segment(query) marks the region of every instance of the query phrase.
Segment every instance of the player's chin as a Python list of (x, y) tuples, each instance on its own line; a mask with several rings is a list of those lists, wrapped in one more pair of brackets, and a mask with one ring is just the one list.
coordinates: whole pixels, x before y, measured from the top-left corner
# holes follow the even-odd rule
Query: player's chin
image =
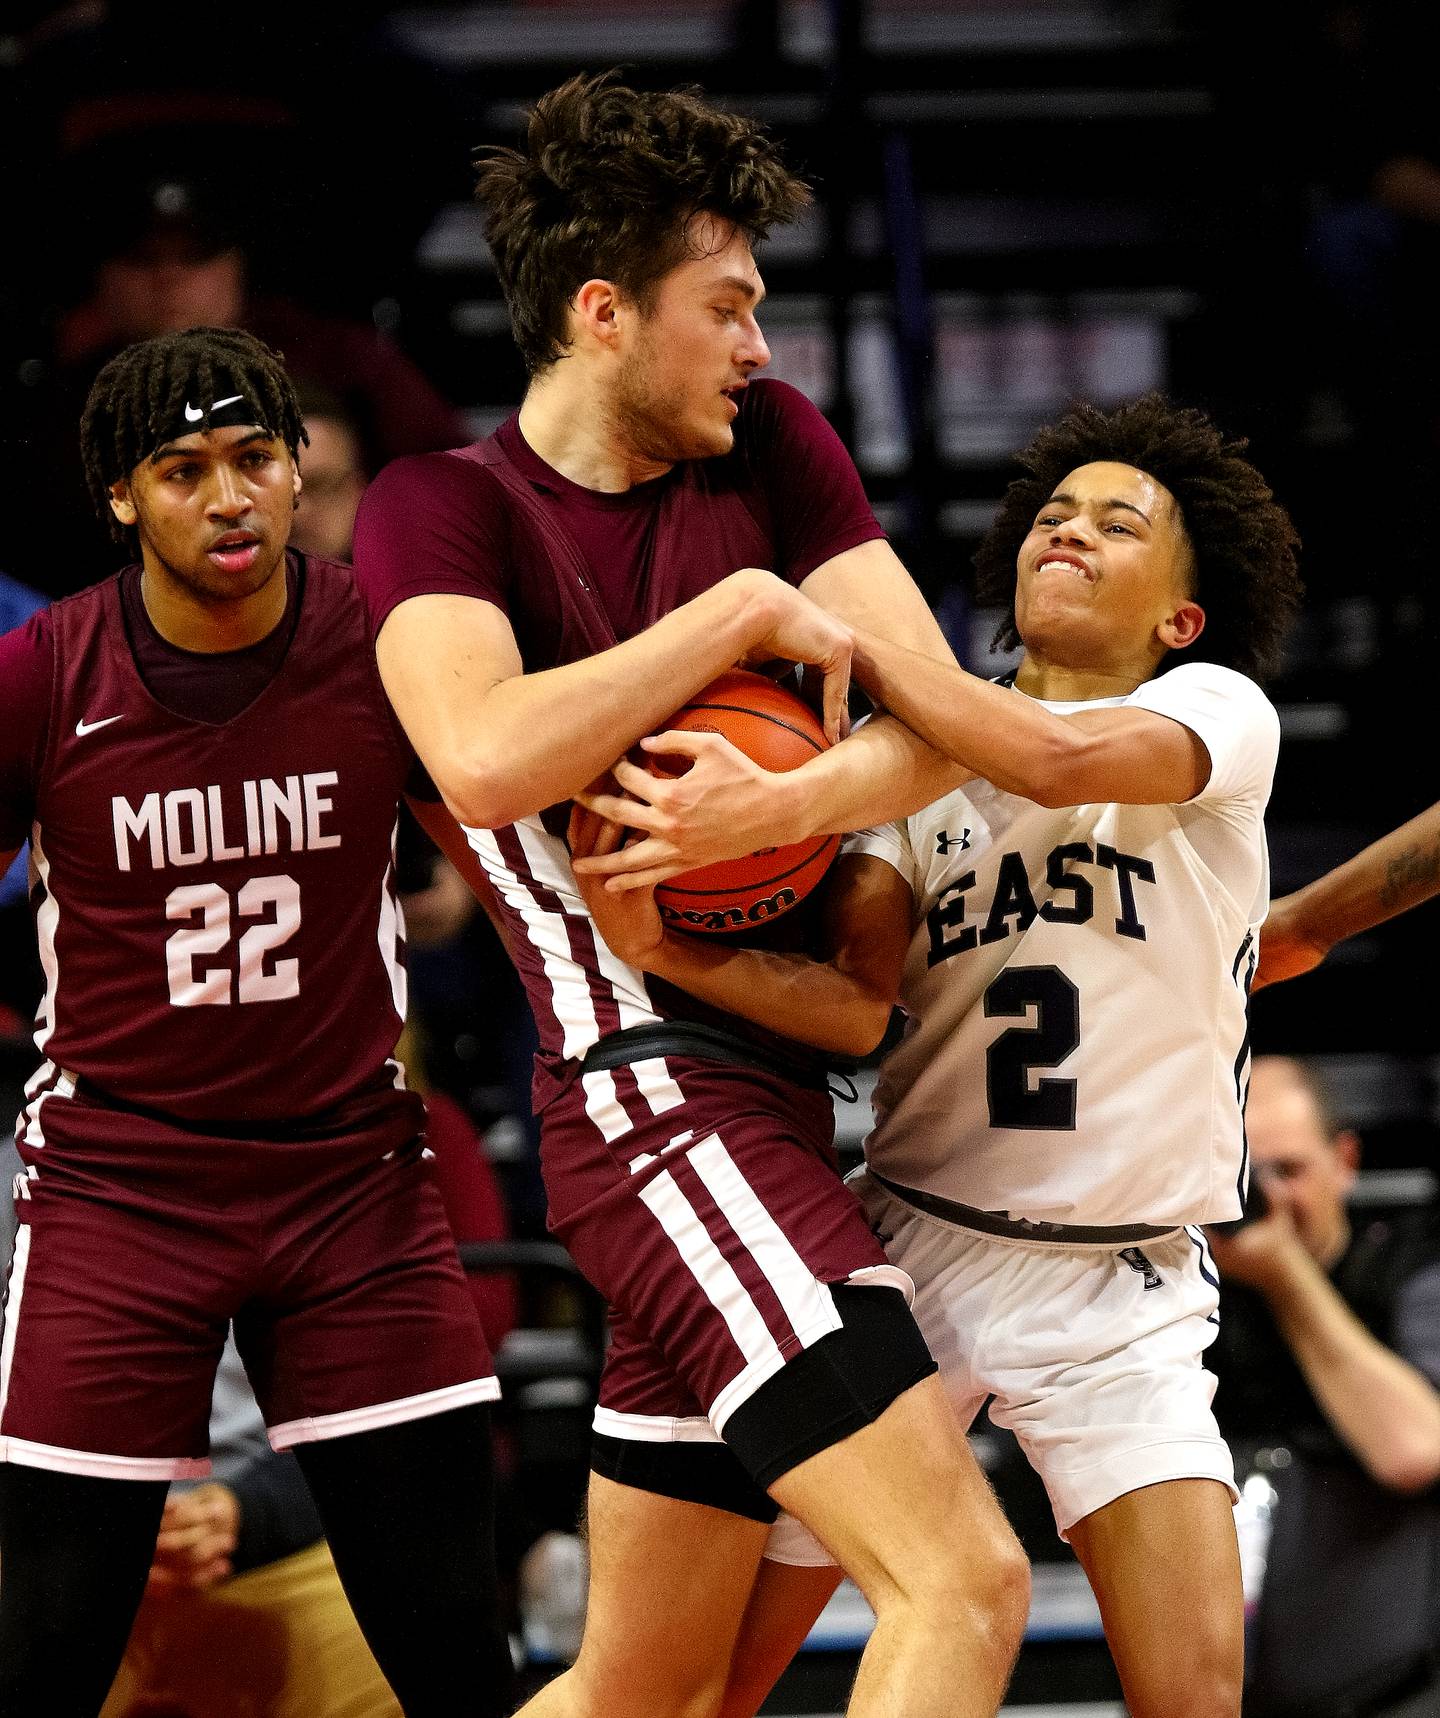
[(733, 449), (735, 442), (733, 427), (729, 421), (721, 423), (712, 421), (695, 427), (692, 438), (695, 451), (688, 457), (712, 457), (727, 454)]

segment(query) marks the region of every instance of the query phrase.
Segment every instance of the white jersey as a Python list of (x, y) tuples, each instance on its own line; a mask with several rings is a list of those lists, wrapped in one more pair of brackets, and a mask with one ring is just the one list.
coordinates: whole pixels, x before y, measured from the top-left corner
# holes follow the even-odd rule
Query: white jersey
[(977, 780), (901, 823), (851, 836), (845, 851), (881, 857), (905, 877), (915, 896), (915, 931), (901, 983), (909, 1029), (881, 1069), (867, 1158), (873, 1169), (899, 1184), (1018, 1218), (1098, 1226), (1222, 1221), (1240, 1215), (1246, 1171), (1242, 1109), (1248, 1074), (1247, 994), (1270, 887), (1263, 821), (1277, 757), (1279, 719), (1255, 683), (1215, 664), (1177, 666), (1125, 698), (1044, 706), (1059, 713), (1126, 704), (1173, 717), (1202, 739), (1212, 763), (1206, 788), (1183, 805), (1094, 804), (1051, 810)]

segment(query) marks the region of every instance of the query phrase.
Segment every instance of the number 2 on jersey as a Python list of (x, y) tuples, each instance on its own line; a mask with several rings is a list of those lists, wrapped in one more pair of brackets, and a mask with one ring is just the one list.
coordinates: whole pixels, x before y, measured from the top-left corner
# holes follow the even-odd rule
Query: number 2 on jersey
[[(167, 939), (166, 952), (170, 1002), (176, 1006), (226, 1005), (237, 999), (241, 1004), (288, 999), (299, 994), (299, 962), (293, 958), (267, 962), (268, 957), (297, 933), (301, 920), (299, 885), (287, 875), (250, 878), (232, 897), (230, 891), (215, 882), (179, 886), (166, 899), (166, 918), (190, 922)], [(239, 933), (236, 965), (201, 966), (203, 958), (222, 954), (233, 939), (235, 918), (257, 920)]]
[(1077, 1081), (1066, 1078), (1031, 1078), (1031, 1069), (1056, 1067), (1078, 1047), (1080, 1032), (1079, 992), (1072, 982), (1056, 966), (1010, 967), (1000, 973), (983, 994), (985, 1016), (1028, 1019), (1033, 1009), (1033, 1022), (1003, 1031), (990, 1046), (985, 1060), (990, 1125), (997, 1128), (1071, 1130), (1076, 1126)]

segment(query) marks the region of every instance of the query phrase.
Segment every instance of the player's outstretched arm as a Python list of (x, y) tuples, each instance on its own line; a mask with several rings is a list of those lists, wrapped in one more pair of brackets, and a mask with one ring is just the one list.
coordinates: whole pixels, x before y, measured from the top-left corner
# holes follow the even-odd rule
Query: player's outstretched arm
[[(574, 795), (689, 696), (739, 660), (777, 658), (813, 665), (825, 675), (825, 720), (833, 738), (840, 732), (849, 680), (850, 630), (772, 574), (744, 568), (658, 621), (646, 632), (576, 663), (527, 674), (510, 622), (496, 606), (478, 598), (436, 593), (410, 598), (391, 611), (377, 637), (377, 658), (387, 693), (419, 756), (459, 820), (473, 827), (498, 827)], [(734, 845), (726, 857), (747, 850)]]
[(628, 846), (574, 861), (577, 873), (612, 878), (615, 889), (649, 889), (673, 875), (742, 852), (803, 841), (820, 834), (843, 833), (910, 815), (971, 778), (971, 773), (957, 767), (895, 719), (871, 719), (836, 746), (792, 772), (776, 773), (758, 766), (722, 735), (685, 731), (643, 738), (640, 747), (653, 755), (691, 760), (683, 775), (657, 776), (624, 758), (610, 772), (625, 797), (603, 785), (578, 796), (587, 807), (642, 834), (644, 838)]
[(1061, 716), (950, 663), (942, 663), (867, 632), (856, 631), (854, 665), (857, 680), (878, 704), (895, 714), (940, 753), (999, 787), (1050, 808), (1099, 802), (1138, 804), (1182, 803), (1202, 791), (1209, 779), (1210, 759), (1202, 740), (1183, 724), (1146, 709), (1121, 706)]
[[(639, 769), (616, 769), (619, 784), (640, 804), (623, 809), (613, 795), (592, 801), (594, 808), (645, 833), (646, 841), (587, 862), (586, 869), (616, 878), (616, 888), (648, 888), (676, 873), (716, 861), (743, 839), (746, 849), (801, 841), (820, 834), (849, 832), (911, 814), (969, 779), (970, 774), (933, 750), (901, 721), (881, 713), (827, 753), (795, 771), (779, 774), (760, 769), (721, 737), (689, 733), (641, 743), (649, 750), (688, 757), (691, 766), (682, 776), (658, 779)], [(804, 578), (801, 591), (848, 626), (884, 636), (930, 662), (955, 667), (954, 657), (931, 610), (888, 542), (870, 541), (831, 557)]]
[[(651, 890), (607, 891), (602, 879), (576, 871), (578, 885), (603, 940), (619, 958), (739, 1017), (799, 1042), (852, 1056), (865, 1056), (882, 1041), (894, 1005), (910, 933), (910, 891), (900, 875), (881, 860), (857, 856), (839, 858), (825, 884), (825, 938), (829, 960), (743, 947), (666, 930)], [(579, 807), (571, 815), (570, 838), (573, 858), (604, 856), (623, 840), (623, 830)]]
[(1252, 988), (1298, 976), (1316, 967), (1335, 944), (1440, 894), (1440, 806), (1438, 802), (1314, 882), (1273, 902), (1261, 933), (1259, 965)]

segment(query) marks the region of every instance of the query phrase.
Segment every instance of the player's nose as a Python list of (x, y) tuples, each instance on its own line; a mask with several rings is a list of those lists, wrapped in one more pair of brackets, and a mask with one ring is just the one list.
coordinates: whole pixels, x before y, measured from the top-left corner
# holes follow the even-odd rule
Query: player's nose
[(746, 338), (740, 361), (749, 370), (762, 368), (769, 364), (771, 357), (771, 352), (758, 323), (752, 315), (747, 319)]
[(250, 502), (236, 473), (226, 463), (220, 463), (213, 472), (206, 510), (211, 516), (229, 518), (237, 517), (249, 510)]

